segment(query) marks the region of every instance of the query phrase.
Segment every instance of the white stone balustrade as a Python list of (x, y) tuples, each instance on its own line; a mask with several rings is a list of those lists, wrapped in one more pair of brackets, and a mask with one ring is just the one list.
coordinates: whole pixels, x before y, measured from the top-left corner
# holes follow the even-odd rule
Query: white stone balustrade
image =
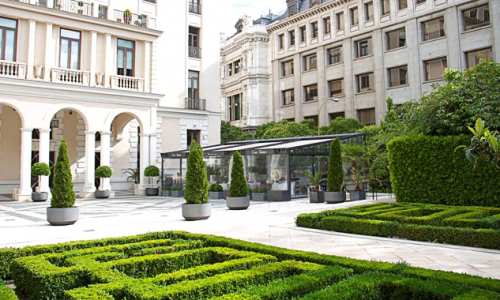
[(24, 63), (15, 62), (0, 60), (0, 76), (2, 77), (6, 77), (24, 79), (26, 78), (26, 73), (27, 65)]
[(56, 83), (60, 83), (76, 85), (89, 86), (90, 82), (90, 72), (86, 71), (74, 70), (58, 68), (52, 68), (51, 72), (51, 76), (52, 82)]
[(130, 77), (124, 76), (119, 76), (114, 75), (110, 76), (110, 81), (111, 87), (112, 89), (123, 90), (131, 91), (144, 92), (144, 82), (145, 82), (143, 78)]

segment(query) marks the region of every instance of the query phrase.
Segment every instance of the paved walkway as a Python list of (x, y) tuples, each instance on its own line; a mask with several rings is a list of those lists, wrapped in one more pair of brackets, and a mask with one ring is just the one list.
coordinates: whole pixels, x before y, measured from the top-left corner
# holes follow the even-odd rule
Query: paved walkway
[[(311, 204), (305, 199), (279, 203), (252, 202), (250, 209), (246, 211), (228, 211), (223, 200), (214, 202), (212, 216), (209, 220), (200, 222), (187, 222), (182, 219), (180, 208), (183, 200), (168, 198), (143, 198), (129, 197), (125, 199), (80, 201), (76, 204), (80, 207), (80, 220), (76, 225), (67, 227), (50, 227), (45, 220), (46, 203), (8, 203), (0, 202), (0, 247), (14, 247), (110, 237), (125, 236), (155, 231), (176, 230), (218, 235), (276, 246), (360, 259), (393, 262), (405, 261), (411, 265), (426, 268), (464, 273), (500, 279), (500, 251), (371, 237), (298, 228), (294, 224), (295, 217), (300, 213), (315, 212), (377, 202), (373, 200), (346, 203), (337, 205)], [(393, 201), (387, 198), (380, 201)]]

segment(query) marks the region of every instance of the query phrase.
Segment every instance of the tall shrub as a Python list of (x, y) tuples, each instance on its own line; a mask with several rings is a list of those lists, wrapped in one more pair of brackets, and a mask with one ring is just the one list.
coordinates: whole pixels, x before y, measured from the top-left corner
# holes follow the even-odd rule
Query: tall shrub
[(229, 194), (230, 197), (246, 197), (248, 194), (248, 186), (245, 177), (243, 164), (243, 160), (241, 155), (237, 150), (233, 155), (233, 164), (231, 172), (231, 180)]
[(331, 144), (329, 159), (328, 168), (328, 172), (327, 183), (328, 191), (333, 192), (341, 192), (344, 180), (344, 173), (343, 169), (342, 160), (340, 140), (337, 137)]
[(51, 205), (52, 208), (70, 208), (74, 207), (75, 199), (75, 194), (73, 190), (73, 186), (69, 160), (68, 155), (67, 143), (63, 139), (59, 148), (58, 155), (55, 167), (54, 180), (54, 184), (52, 192), (52, 196)]
[(203, 204), (209, 202), (209, 184), (207, 178), (206, 168), (206, 164), (203, 159), (204, 154), (202, 149), (200, 145), (196, 142), (192, 142), (190, 152), (188, 158), (188, 167), (186, 175), (185, 193), (184, 197), (188, 205), (189, 204)]

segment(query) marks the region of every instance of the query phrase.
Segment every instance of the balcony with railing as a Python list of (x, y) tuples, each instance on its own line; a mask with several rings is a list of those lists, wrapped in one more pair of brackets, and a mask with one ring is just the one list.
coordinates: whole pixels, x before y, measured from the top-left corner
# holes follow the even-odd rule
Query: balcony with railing
[(198, 99), (190, 98), (186, 98), (185, 101), (185, 108), (191, 110), (198, 110), (205, 111), (206, 109), (206, 100), (204, 99)]
[(75, 70), (59, 68), (51, 68), (51, 78), (52, 82), (57, 83), (71, 84), (74, 85), (89, 86), (90, 82), (90, 72), (86, 71)]
[(188, 51), (189, 51), (188, 53), (189, 57), (194, 58), (201, 58), (201, 48), (197, 47), (195, 47), (189, 46)]
[(129, 11), (125, 11), (115, 10), (114, 13), (115, 20), (116, 22), (141, 27), (147, 28), (147, 17), (146, 15), (142, 15), (134, 14)]
[(124, 90), (129, 91), (142, 92), (146, 91), (144, 90), (145, 84), (145, 80), (141, 78), (122, 76), (116, 75), (112, 75), (114, 76), (110, 76), (111, 83), (111, 89)]
[(7, 61), (0, 60), (0, 76), (2, 77), (17, 78), (22, 79), (26, 77), (26, 64), (24, 63), (15, 62)]
[(93, 16), (93, 3), (87, 3), (82, 1), (68, 0), (55, 0), (54, 3), (54, 9), (58, 9), (59, 10), (77, 14), (88, 16)]

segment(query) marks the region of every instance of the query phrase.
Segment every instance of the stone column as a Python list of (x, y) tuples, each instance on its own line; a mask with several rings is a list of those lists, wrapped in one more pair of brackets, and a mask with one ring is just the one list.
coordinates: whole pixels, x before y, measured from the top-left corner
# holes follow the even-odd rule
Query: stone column
[(31, 195), (32, 191), (31, 184), (31, 167), (32, 145), (32, 128), (21, 128), (21, 145), (20, 178), (20, 186), (18, 191), (15, 197), (17, 201), (27, 201), (31, 200)]
[(147, 166), (149, 166), (150, 161), (149, 157), (150, 153), (149, 151), (150, 143), (150, 134), (140, 134), (141, 143), (140, 144), (140, 171), (139, 169), (140, 175), (140, 184), (139, 191), (136, 191), (136, 194), (140, 194), (140, 195), (144, 194), (144, 190), (150, 183), (146, 181), (149, 180), (144, 177), (144, 172)]
[(85, 134), (85, 181), (81, 197), (84, 198), (91, 197), (94, 193), (96, 189), (95, 184), (95, 137), (96, 131), (86, 131)]
[[(50, 135), (51, 129), (40, 129), (39, 148), (39, 162), (44, 163), (50, 166)], [(45, 192), (49, 194), (49, 201), (51, 197), (51, 193), (49, 185), (49, 177), (42, 175), (40, 183), (40, 192)]]
[(27, 63), (27, 79), (29, 80), (33, 80), (34, 78), (34, 68), (36, 40), (35, 41), (36, 29), (36, 21), (32, 19), (29, 20), (28, 42), (28, 49), (27, 54), (28, 52)]
[[(101, 134), (101, 150), (100, 154), (101, 166), (105, 166), (112, 167), (110, 166), (111, 156), (111, 132), (107, 131), (102, 131)], [(103, 178), (103, 189), (111, 191), (110, 179), (109, 178), (105, 178), (104, 180)]]
[[(51, 23), (47, 23), (46, 26), (46, 38), (45, 43), (46, 51), (45, 49), (44, 72), (44, 78), (43, 76), (44, 81), (50, 81), (50, 70), (53, 65), (54, 67), (53, 56), (54, 58), (53, 31), (53, 24)], [(47, 1), (50, 2), (51, 4), (51, 1)]]
[(112, 72), (114, 59), (113, 61), (113, 54), (111, 42), (112, 42), (112, 38), (111, 34), (106, 34), (105, 47), (105, 65), (104, 86), (107, 88), (111, 87), (110, 86), (110, 77)]
[[(97, 32), (93, 31), (91, 33), (91, 41), (90, 62), (90, 86), (96, 86), (96, 78), (97, 58)], [(97, 3), (94, 5), (98, 5)]]

